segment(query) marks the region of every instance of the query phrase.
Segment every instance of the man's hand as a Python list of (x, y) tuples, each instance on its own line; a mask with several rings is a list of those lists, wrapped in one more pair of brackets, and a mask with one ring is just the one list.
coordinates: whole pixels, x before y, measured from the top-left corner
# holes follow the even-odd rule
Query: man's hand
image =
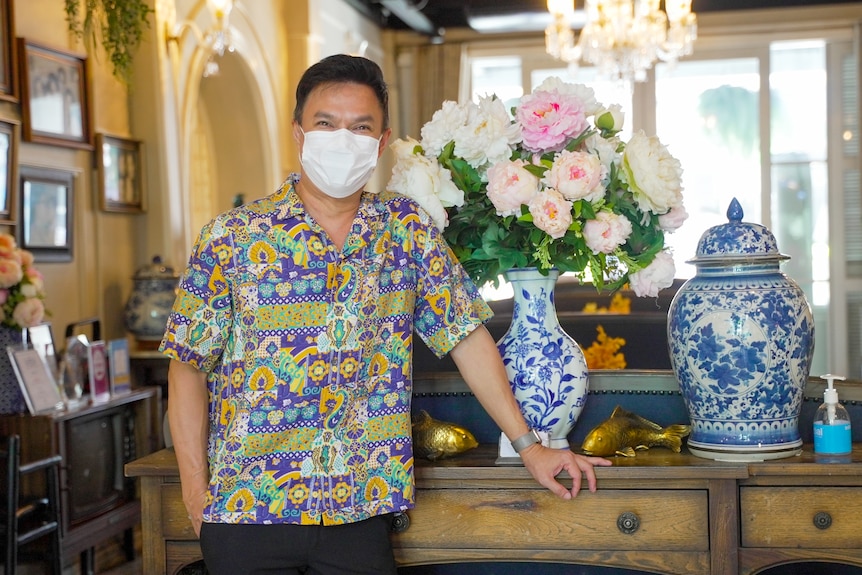
[[(611, 466), (612, 462), (606, 459), (595, 457), (588, 457), (576, 454), (567, 449), (550, 449), (537, 443), (521, 451), (520, 455), (525, 466), (537, 482), (548, 489), (556, 495), (564, 499), (571, 499), (577, 495), (581, 489), (582, 477), (586, 478), (590, 492), (596, 491), (596, 479), (594, 466)], [(571, 490), (566, 489), (555, 477), (564, 469), (573, 479)]]

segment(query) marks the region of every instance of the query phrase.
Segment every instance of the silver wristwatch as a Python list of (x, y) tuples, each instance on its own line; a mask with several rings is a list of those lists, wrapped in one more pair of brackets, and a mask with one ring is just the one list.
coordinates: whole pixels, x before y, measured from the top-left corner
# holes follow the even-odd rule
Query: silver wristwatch
[(515, 452), (519, 453), (528, 447), (536, 443), (541, 443), (541, 439), (535, 429), (531, 429), (527, 433), (511, 441), (511, 445)]

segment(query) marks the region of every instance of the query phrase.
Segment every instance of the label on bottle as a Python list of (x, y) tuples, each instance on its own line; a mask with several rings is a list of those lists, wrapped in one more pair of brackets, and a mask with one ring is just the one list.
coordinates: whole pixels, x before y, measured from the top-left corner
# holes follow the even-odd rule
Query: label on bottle
[(829, 425), (819, 422), (814, 422), (814, 453), (831, 454), (843, 454), (850, 453), (852, 449), (851, 442), (851, 425), (849, 421), (843, 420), (836, 420), (833, 425)]

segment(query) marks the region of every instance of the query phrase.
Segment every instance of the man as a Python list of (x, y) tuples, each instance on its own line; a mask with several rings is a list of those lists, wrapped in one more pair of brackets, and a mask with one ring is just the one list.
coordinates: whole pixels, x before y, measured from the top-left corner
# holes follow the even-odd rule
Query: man
[[(170, 427), (179, 466), (184, 502), (201, 543), (208, 569), (213, 575), (248, 573), (396, 573), (388, 535), (390, 514), (413, 507), (413, 461), (410, 436), (412, 336), (414, 330), (440, 355), (449, 352), (476, 397), (520, 451), (525, 465), (540, 483), (567, 500), (578, 493), (583, 475), (595, 490), (594, 466), (610, 463), (536, 445), (512, 394), (495, 343), (482, 324), (491, 314), (427, 215), (410, 200), (390, 194), (373, 195), (362, 191), (390, 137), (387, 90), (379, 66), (363, 58), (340, 55), (327, 58), (307, 70), (297, 86), (293, 133), (301, 152), (302, 175), (289, 179), (275, 194), (222, 214), (202, 230), (181, 283), (161, 349), (172, 358), (169, 374)], [(570, 491), (554, 479), (564, 469), (575, 478)]]

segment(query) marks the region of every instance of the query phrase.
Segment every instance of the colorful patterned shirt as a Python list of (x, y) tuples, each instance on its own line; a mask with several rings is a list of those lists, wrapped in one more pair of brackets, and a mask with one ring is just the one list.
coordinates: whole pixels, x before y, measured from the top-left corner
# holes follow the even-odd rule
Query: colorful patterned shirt
[(161, 348), (165, 354), (206, 372), (210, 397), (208, 451), (211, 475), (204, 521), (226, 523), (340, 524), (413, 507), (414, 497), (410, 410), (412, 387), (412, 336), (414, 329), (435, 353), (442, 356), (492, 314), (430, 219), (412, 200), (391, 194), (365, 194), (340, 254), (321, 227), (307, 214), (289, 180), (275, 194), (222, 214), (202, 230), (182, 279)]

